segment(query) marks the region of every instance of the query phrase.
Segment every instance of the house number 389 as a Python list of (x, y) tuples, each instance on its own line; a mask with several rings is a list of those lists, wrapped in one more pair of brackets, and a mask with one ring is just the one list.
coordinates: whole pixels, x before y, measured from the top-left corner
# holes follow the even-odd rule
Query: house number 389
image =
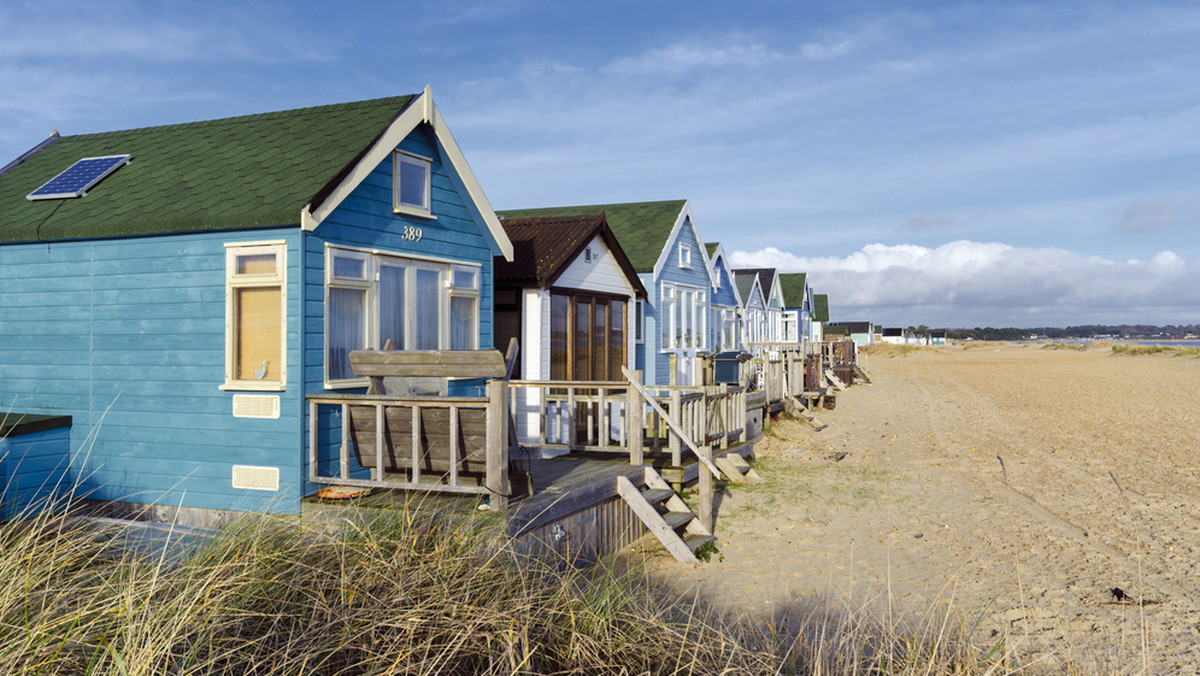
[(406, 241), (411, 241), (416, 242), (421, 240), (422, 236), (422, 232), (421, 228), (410, 226), (404, 226), (402, 234), (402, 239)]

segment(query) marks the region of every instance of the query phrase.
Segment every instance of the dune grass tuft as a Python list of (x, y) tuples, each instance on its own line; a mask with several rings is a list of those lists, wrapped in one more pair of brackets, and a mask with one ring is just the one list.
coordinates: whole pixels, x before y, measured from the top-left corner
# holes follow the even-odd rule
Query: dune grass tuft
[(1137, 356), (1157, 355), (1161, 354), (1178, 357), (1190, 357), (1195, 358), (1200, 357), (1200, 347), (1179, 345), (1146, 345), (1126, 343), (1112, 345), (1112, 355)]
[(944, 615), (910, 624), (893, 620), (879, 609), (827, 603), (799, 603), (772, 616), (727, 617), (699, 601), (650, 581), (645, 568), (625, 562), (582, 569), (514, 554), (495, 515), (413, 505), (403, 509), (363, 511), (355, 519), (304, 523), (292, 517), (252, 515), (205, 535), (148, 540), (136, 525), (74, 517), (53, 509), (0, 525), (0, 674), (545, 674), (1001, 673), (1002, 646), (974, 647), (967, 626)]

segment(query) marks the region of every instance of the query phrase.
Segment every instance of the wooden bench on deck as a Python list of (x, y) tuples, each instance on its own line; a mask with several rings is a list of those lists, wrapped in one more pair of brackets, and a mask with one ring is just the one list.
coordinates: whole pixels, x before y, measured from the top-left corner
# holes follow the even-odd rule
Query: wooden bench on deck
[[(504, 358), (498, 351), (382, 351), (369, 350), (351, 352), (350, 363), (356, 375), (368, 378), (371, 384), (367, 394), (319, 395), (309, 396), (315, 426), (317, 404), (341, 404), (343, 423), (340, 477), (318, 477), (317, 482), (352, 485), (467, 493), (490, 493), (494, 504), (500, 504), (509, 493), (508, 470), (507, 388), (501, 380), (508, 374)], [(421, 396), (387, 390), (391, 379), (490, 378), (486, 397), (448, 396)], [(371, 480), (349, 478), (348, 453), (351, 448), (359, 465), (374, 470)]]

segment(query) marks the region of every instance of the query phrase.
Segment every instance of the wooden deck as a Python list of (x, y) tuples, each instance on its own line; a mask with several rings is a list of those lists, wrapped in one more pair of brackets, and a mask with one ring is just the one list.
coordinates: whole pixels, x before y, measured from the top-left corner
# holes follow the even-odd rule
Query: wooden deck
[[(513, 463), (511, 474), (514, 489), (519, 492), (509, 500), (505, 514), (507, 534), (515, 551), (533, 554), (551, 554), (575, 563), (592, 561), (622, 549), (648, 533), (646, 528), (619, 495), (618, 478), (623, 477), (636, 487), (644, 487), (646, 468), (664, 464), (665, 458), (650, 458), (646, 465), (632, 465), (626, 460), (603, 454), (572, 454), (556, 458), (520, 460)], [(305, 500), (302, 512), (304, 519), (332, 519), (345, 514), (344, 510), (359, 508), (400, 508), (416, 498), (422, 506), (470, 509), (481, 503), (481, 498), (391, 489), (377, 489), (368, 495), (356, 498), (335, 500), (312, 498)], [(744, 458), (753, 455), (753, 441), (716, 452), (716, 458), (730, 453)], [(697, 480), (701, 468), (697, 461), (683, 468), (682, 475), (670, 478), (688, 483)]]

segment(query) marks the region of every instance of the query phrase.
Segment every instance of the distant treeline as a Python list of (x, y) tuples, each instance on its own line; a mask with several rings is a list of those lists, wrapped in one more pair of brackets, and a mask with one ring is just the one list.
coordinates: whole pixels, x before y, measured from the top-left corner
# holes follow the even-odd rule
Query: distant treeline
[(1032, 328), (995, 328), (991, 327), (967, 329), (947, 329), (947, 337), (951, 339), (998, 340), (1020, 340), (1035, 337), (1053, 339), (1086, 339), (1101, 338), (1138, 339), (1168, 339), (1200, 334), (1200, 325), (1172, 325), (1162, 326), (1140, 325), (1085, 325), (1062, 328), (1058, 327)]

